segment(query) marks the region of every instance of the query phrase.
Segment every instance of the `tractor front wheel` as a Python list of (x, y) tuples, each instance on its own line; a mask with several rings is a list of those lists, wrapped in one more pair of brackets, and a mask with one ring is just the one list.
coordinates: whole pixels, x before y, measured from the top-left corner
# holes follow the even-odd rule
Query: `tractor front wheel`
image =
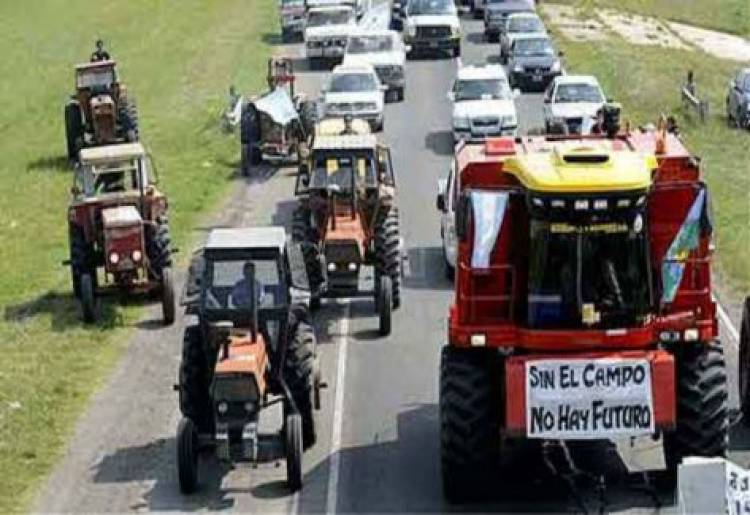
[(134, 97), (127, 98), (121, 98), (118, 108), (118, 113), (120, 120), (121, 127), (124, 132), (123, 136), (126, 141), (131, 142), (139, 141), (139, 122), (137, 104)]
[(378, 284), (376, 290), (376, 300), (375, 304), (378, 311), (379, 319), (379, 334), (382, 336), (387, 336), (391, 333), (392, 323), (392, 316), (393, 302), (392, 298), (393, 288), (391, 277), (387, 275), (379, 276)]
[(80, 279), (82, 274), (91, 272), (90, 261), (91, 247), (86, 241), (82, 227), (69, 223), (69, 241), (70, 263), (72, 284), (75, 297), (80, 299)]
[(184, 417), (179, 422), (177, 433), (177, 439), (176, 443), (178, 475), (180, 491), (184, 494), (191, 494), (196, 490), (198, 479), (198, 461), (199, 455), (198, 442), (198, 438), (194, 423), (191, 419)]
[(375, 229), (375, 245), (376, 271), (378, 276), (389, 276), (392, 284), (392, 292), (393, 308), (397, 309), (401, 303), (401, 258), (399, 216), (397, 207), (391, 206), (381, 215)]
[(174, 322), (176, 309), (172, 271), (170, 267), (166, 267), (162, 269), (161, 287), (163, 320), (165, 325), (170, 325)]
[(296, 492), (300, 490), (302, 486), (302, 452), (303, 448), (302, 427), (303, 426), (302, 419), (299, 414), (294, 413), (286, 416), (285, 421), (285, 439), (287, 482), (289, 487), (292, 492)]
[(154, 225), (147, 226), (146, 252), (149, 262), (149, 276), (152, 281), (162, 281), (163, 272), (166, 268), (170, 268), (172, 264), (171, 238), (168, 220), (164, 214), (157, 217)]
[(96, 319), (96, 301), (94, 281), (91, 274), (87, 273), (81, 274), (79, 279), (80, 299), (82, 310), (83, 319), (85, 323), (93, 323)]
[(179, 399), (180, 409), (183, 415), (192, 420), (199, 432), (205, 434), (212, 434), (214, 429), (214, 422), (210, 389), (212, 378), (212, 365), (209, 361), (204, 347), (200, 325), (190, 325), (184, 331), (182, 357), (179, 373)]
[(683, 457), (690, 456), (715, 457), (726, 455), (728, 440), (728, 403), (727, 380), (723, 350), (718, 340), (712, 342), (687, 345), (675, 353), (677, 386), (677, 421), (675, 431), (666, 435), (664, 444), (669, 476), (673, 476)]
[(745, 299), (740, 331), (739, 354), (739, 391), (741, 408), (743, 421), (746, 426), (750, 426), (750, 297)]
[[(288, 346), (284, 366), (284, 379), (294, 400), (302, 422), (303, 448), (308, 449), (316, 443), (316, 430), (314, 413), (315, 405), (315, 375), (316, 341), (314, 332), (311, 326), (305, 321), (298, 321), (295, 326), (294, 335)], [(288, 405), (285, 413), (291, 413)]]
[(449, 502), (469, 502), (478, 500), (485, 496), (496, 471), (500, 455), (501, 431), (500, 421), (503, 405), (501, 368), (494, 353), (481, 349), (460, 349), (445, 345), (441, 354), (439, 402), (441, 441), (441, 464), (444, 495)]
[(73, 162), (77, 161), (80, 148), (80, 144), (83, 133), (83, 124), (80, 106), (77, 101), (71, 101), (65, 106), (64, 115), (65, 119), (66, 141), (67, 153), (69, 161)]

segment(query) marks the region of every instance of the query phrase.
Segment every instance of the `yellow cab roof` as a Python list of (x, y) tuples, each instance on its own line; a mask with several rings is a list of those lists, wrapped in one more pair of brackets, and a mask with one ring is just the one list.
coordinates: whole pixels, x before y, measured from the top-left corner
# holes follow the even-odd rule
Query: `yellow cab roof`
[(504, 162), (503, 171), (515, 175), (527, 189), (540, 192), (561, 193), (574, 193), (620, 191), (647, 189), (651, 184), (651, 172), (658, 167), (655, 156), (638, 152), (630, 149), (613, 149), (609, 141), (600, 140), (596, 141), (577, 140), (566, 142), (555, 142), (550, 148), (534, 150), (530, 152), (509, 156)]

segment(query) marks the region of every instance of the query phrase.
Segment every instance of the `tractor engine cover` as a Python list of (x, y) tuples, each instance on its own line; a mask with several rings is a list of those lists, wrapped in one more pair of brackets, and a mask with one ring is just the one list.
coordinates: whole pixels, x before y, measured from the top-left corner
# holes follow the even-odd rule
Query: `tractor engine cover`
[(135, 270), (143, 265), (144, 255), (144, 246), (143, 223), (139, 212), (133, 205), (107, 208), (102, 211), (101, 215), (104, 234), (105, 267), (108, 272), (121, 273)]
[(91, 98), (91, 106), (92, 122), (94, 133), (94, 137), (97, 143), (108, 143), (116, 141), (116, 106), (111, 96), (107, 95), (99, 95)]

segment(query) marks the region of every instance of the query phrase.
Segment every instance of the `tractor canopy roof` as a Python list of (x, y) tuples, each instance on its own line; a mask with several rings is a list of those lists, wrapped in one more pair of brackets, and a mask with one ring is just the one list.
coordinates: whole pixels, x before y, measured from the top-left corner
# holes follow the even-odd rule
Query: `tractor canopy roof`
[(347, 135), (325, 136), (316, 137), (313, 146), (313, 151), (346, 150), (375, 150), (377, 146), (377, 138), (372, 134), (345, 134)]
[[(346, 122), (344, 118), (327, 118), (317, 123), (315, 127), (315, 137), (317, 138), (323, 136), (338, 136), (345, 132), (346, 128)], [(350, 122), (352, 131), (359, 135), (371, 134), (370, 126), (365, 120), (359, 119), (352, 119)]]
[(255, 227), (251, 228), (227, 228), (215, 229), (210, 232), (207, 242), (204, 248), (208, 251), (231, 251), (254, 250), (258, 249), (278, 251), (279, 253), (283, 253), (286, 243), (286, 234), (283, 227)]
[(77, 89), (107, 89), (112, 87), (117, 81), (116, 65), (115, 61), (110, 60), (81, 64), (77, 65), (75, 69), (76, 73), (76, 85)]
[(82, 164), (99, 164), (114, 161), (128, 160), (141, 158), (146, 155), (145, 149), (141, 143), (128, 143), (87, 148), (80, 150), (80, 160)]

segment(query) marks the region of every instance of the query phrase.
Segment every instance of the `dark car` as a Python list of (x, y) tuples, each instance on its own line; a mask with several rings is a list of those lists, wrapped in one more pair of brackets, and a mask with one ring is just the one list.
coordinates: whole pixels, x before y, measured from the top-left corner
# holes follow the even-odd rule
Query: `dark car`
[(501, 31), (505, 24), (506, 18), (513, 13), (528, 12), (535, 12), (535, 5), (533, 0), (486, 0), (484, 12), (484, 30), (486, 38), (490, 41), (497, 41)]
[(548, 35), (534, 34), (515, 37), (511, 45), (508, 66), (510, 82), (513, 88), (518, 88), (522, 91), (543, 91), (555, 77), (563, 73), (561, 58), (562, 54), (557, 52)]
[(750, 68), (745, 68), (738, 71), (735, 76), (730, 82), (726, 102), (728, 123), (739, 128), (750, 129)]
[(510, 47), (514, 39), (521, 36), (531, 34), (539, 35), (540, 34), (546, 34), (546, 29), (542, 21), (536, 13), (526, 12), (510, 14), (506, 19), (505, 24), (501, 29), (500, 38), (500, 59), (502, 64), (507, 64)]

